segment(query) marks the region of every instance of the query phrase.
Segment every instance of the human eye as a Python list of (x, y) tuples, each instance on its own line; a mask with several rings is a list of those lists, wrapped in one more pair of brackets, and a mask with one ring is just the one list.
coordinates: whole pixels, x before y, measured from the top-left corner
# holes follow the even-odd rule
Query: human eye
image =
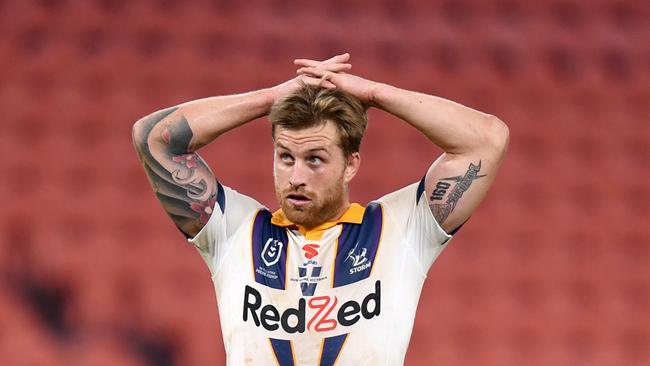
[(310, 156), (308, 160), (310, 164), (321, 164), (323, 161), (320, 157), (316, 156)]
[(279, 158), (280, 156), (280, 160), (282, 160), (284, 162), (289, 162), (293, 161), (293, 157), (289, 154), (285, 152), (286, 153), (280, 153)]

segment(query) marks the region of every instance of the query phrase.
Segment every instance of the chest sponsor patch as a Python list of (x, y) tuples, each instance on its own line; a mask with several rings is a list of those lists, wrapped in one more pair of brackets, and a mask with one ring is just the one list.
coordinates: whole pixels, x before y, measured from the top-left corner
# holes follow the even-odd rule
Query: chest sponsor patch
[(364, 319), (368, 320), (381, 315), (381, 281), (377, 280), (374, 285), (374, 291), (369, 293), (361, 299), (357, 300), (342, 299), (336, 296), (318, 296), (307, 299), (303, 298), (298, 299), (295, 307), (280, 309), (272, 304), (264, 304), (261, 293), (256, 289), (247, 285), (244, 290), (243, 307), (243, 322), (251, 322), (258, 327), (262, 327), (268, 331), (274, 331), (281, 330), (290, 334), (308, 331), (317, 332), (326, 332), (335, 330), (340, 327), (349, 327)]

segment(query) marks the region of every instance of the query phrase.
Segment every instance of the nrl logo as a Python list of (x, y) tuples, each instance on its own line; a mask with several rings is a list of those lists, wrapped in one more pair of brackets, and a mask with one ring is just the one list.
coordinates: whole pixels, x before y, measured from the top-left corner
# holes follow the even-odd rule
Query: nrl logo
[(276, 239), (269, 238), (263, 247), (261, 255), (262, 259), (266, 266), (272, 266), (279, 261), (284, 244)]

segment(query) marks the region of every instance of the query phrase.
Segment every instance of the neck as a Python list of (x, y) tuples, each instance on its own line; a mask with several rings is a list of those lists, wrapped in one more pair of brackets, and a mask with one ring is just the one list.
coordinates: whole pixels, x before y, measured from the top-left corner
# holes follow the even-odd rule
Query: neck
[(346, 197), (343, 202), (335, 213), (324, 222), (319, 223), (317, 224), (313, 227), (307, 227), (305, 228), (309, 230), (319, 226), (327, 222), (332, 222), (336, 221), (342, 217), (348, 209), (350, 206), (349, 198), (347, 197)]

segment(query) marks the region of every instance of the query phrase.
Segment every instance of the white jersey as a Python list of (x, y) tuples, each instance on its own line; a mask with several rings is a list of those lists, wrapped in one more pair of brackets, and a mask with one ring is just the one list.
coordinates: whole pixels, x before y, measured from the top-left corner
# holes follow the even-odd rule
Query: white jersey
[(337, 222), (327, 223), (307, 232), (288, 221), (280, 211), (272, 213), (256, 201), (235, 191), (220, 185), (214, 212), (205, 226), (190, 242), (194, 244), (209, 267), (217, 296), (220, 318), (228, 365), (373, 365), (402, 365), (411, 334), (418, 301), (427, 271), (451, 238), (437, 223), (428, 206), (423, 180), (369, 203), (366, 208), (354, 203)]

